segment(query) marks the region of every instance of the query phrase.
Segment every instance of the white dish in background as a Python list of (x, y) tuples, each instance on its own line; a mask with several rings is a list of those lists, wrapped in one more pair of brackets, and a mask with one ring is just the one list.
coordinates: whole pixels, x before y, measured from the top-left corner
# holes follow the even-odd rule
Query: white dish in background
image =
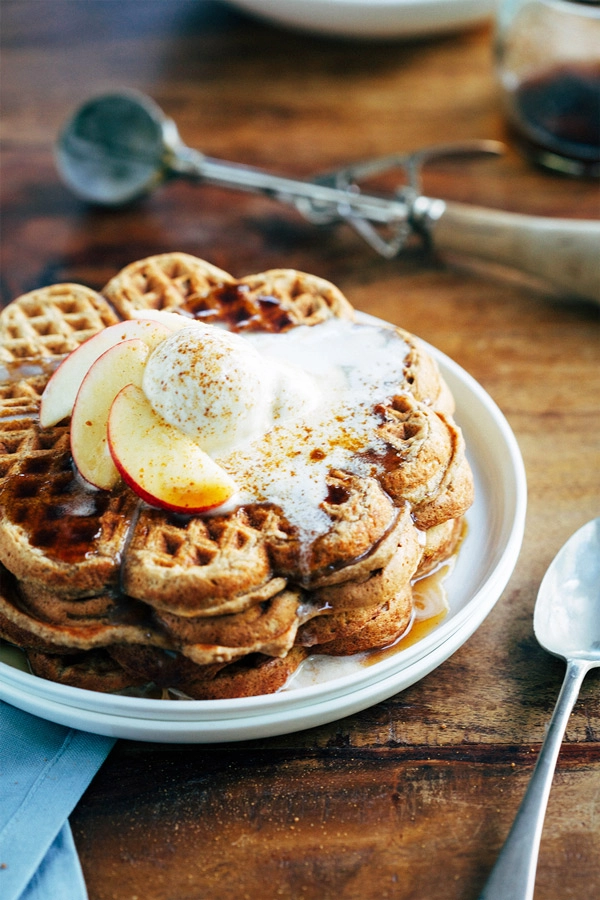
[(432, 34), (455, 31), (489, 20), (498, 0), (226, 0), (233, 6), (278, 25), (316, 34), (339, 37), (379, 39), (419, 37)]
[(476, 499), (467, 516), (468, 532), (451, 575), (445, 582), (450, 608), (445, 620), (417, 643), (395, 653), (384, 654), (373, 664), (358, 662), (339, 678), (334, 669), (331, 678), (303, 687), (289, 689), (270, 695), (222, 701), (164, 701), (92, 692), (47, 681), (0, 661), (0, 698), (27, 711), (60, 724), (125, 739), (186, 743), (207, 743), (261, 738), (292, 732), (330, 722), (369, 707), (412, 685), (444, 662), (474, 633), (498, 600), (516, 564), (522, 543), (526, 506), (526, 482), (522, 458), (513, 433), (501, 412), (482, 387), (454, 362), (430, 347), (456, 400), (456, 418), (463, 430), (475, 481)]

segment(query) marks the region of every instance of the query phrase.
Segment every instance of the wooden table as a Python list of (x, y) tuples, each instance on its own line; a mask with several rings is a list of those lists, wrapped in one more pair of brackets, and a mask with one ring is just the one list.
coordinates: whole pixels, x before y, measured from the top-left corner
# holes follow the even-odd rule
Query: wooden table
[[(149, 93), (178, 122), (184, 141), (210, 154), (301, 178), (355, 160), (446, 141), (505, 137), (493, 75), (490, 31), (485, 27), (417, 42), (353, 43), (295, 35), (248, 19), (217, 3), (186, 0), (5, 0), (2, 27), (2, 302), (52, 281), (77, 281), (98, 289), (125, 263), (167, 250), (190, 251), (238, 275), (286, 265), (310, 271), (335, 281), (358, 308), (409, 328), (451, 356), (480, 382), (503, 410), (517, 437), (528, 473), (529, 503), (524, 543), (516, 569), (500, 601), (473, 637), (441, 667), (409, 689), (360, 714), (302, 733), (238, 744), (190, 746), (119, 741), (71, 818), (91, 900), (326, 898), (445, 900), (477, 898), (527, 785), (565, 669), (538, 647), (532, 632), (532, 613), (538, 585), (549, 562), (570, 533), (599, 512), (599, 448), (600, 346), (597, 308), (569, 303), (547, 290), (480, 266), (435, 258), (417, 245), (392, 262), (378, 257), (346, 226), (319, 232), (293, 210), (256, 196), (173, 181), (130, 209), (92, 211), (60, 184), (53, 164), (52, 144), (67, 114), (87, 97), (110, 88), (133, 87)], [(539, 860), (536, 900), (600, 897), (600, 672), (589, 675), (568, 727), (549, 805)], [(502, 159), (437, 165), (425, 179), (429, 194), (522, 212), (592, 218), (600, 216), (598, 185), (537, 172), (511, 149)]]

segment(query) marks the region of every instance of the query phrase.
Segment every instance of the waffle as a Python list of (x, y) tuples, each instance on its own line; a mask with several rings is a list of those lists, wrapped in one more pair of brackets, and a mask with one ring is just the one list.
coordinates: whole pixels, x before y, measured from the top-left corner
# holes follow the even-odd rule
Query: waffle
[[(251, 522), (260, 530), (270, 558), (276, 571), (285, 575), (289, 580), (314, 589), (324, 584), (354, 580), (378, 567), (389, 559), (394, 550), (395, 532), (400, 513), (374, 478), (364, 478), (334, 470), (328, 477), (328, 494), (321, 504), (330, 519), (330, 526), (326, 533), (317, 537), (307, 552), (303, 549), (301, 539), (277, 507), (262, 505), (248, 511)], [(405, 522), (405, 527), (414, 527)]]
[(28, 660), (33, 674), (51, 681), (88, 690), (104, 692), (121, 692), (129, 688), (134, 688), (139, 682), (139, 675), (126, 670), (105, 650), (89, 650), (80, 653), (52, 654), (34, 650), (28, 650)]
[[(355, 570), (353, 579), (335, 582), (333, 578), (329, 578), (329, 583), (318, 586), (311, 592), (314, 602), (325, 611), (324, 616), (334, 615), (341, 610), (371, 608), (382, 605), (389, 597), (402, 593), (413, 577), (420, 575), (419, 567), (424, 554), (424, 550), (412, 521), (409, 507), (405, 507), (392, 531), (368, 557), (368, 565), (364, 565), (362, 574)], [(440, 554), (440, 560), (445, 557)]]
[(386, 601), (378, 605), (346, 610), (338, 610), (329, 615), (318, 617), (303, 627), (299, 636), (299, 644), (313, 648), (316, 653), (337, 656), (343, 656), (355, 654), (391, 644), (408, 629), (412, 618), (412, 594), (410, 585), (406, 585), (403, 591), (389, 596)]
[(32, 291), (18, 298), (0, 313), (0, 360), (8, 370), (19, 366), (19, 372), (29, 364), (51, 367), (85, 340), (103, 328), (118, 321), (118, 317), (105, 298), (87, 287), (75, 284), (58, 284)]
[(120, 561), (131, 520), (137, 506), (136, 497), (122, 487), (113, 492), (90, 492), (83, 487), (73, 469), (69, 445), (68, 425), (42, 430), (35, 418), (8, 421), (0, 419), (0, 502), (2, 510), (2, 526), (0, 530), (0, 560), (17, 578), (39, 585), (40, 589), (50, 588), (71, 596), (90, 596), (110, 588), (117, 589), (120, 579)]
[(18, 583), (14, 582), (10, 574), (3, 570), (1, 579), (2, 589), (0, 600), (0, 627), (2, 635), (24, 649), (61, 654), (107, 647), (114, 643), (154, 645), (172, 650), (172, 643), (151, 621), (149, 609), (145, 609), (143, 617), (138, 614), (138, 621), (120, 621), (119, 616), (108, 619), (74, 616), (65, 625), (46, 621), (36, 612), (30, 612), (22, 597)]
[(157, 309), (174, 310), (206, 322), (226, 322), (232, 330), (280, 330), (302, 324), (315, 325), (331, 316), (353, 318), (353, 309), (342, 293), (333, 285), (321, 278), (294, 270), (279, 269), (237, 280), (221, 270), (188, 254), (169, 253), (140, 260), (129, 265), (107, 283), (102, 292), (124, 318), (132, 318), (141, 309)]
[(141, 597), (158, 609), (183, 616), (216, 615), (240, 612), (254, 605), (268, 600), (286, 587), (286, 578), (274, 576), (267, 550), (260, 530), (251, 526), (243, 509), (227, 517), (189, 518), (165, 514), (158, 510), (146, 508), (141, 510), (132, 534), (123, 566), (123, 587), (129, 595)]
[(134, 647), (123, 645), (109, 649), (110, 656), (137, 682), (151, 683), (163, 688), (173, 690), (173, 684), (178, 686), (176, 690), (186, 696), (208, 700), (214, 700), (253, 696), (275, 692), (283, 687), (289, 678), (308, 655), (308, 650), (296, 645), (283, 657), (272, 657), (261, 654), (252, 654), (229, 664), (197, 665), (183, 655), (175, 656), (155, 648)]
[(362, 454), (360, 475), (331, 465), (319, 508), (328, 525), (308, 541), (278, 503), (267, 499), (208, 516), (177, 514), (148, 506), (122, 483), (111, 491), (91, 491), (73, 469), (67, 422), (43, 430), (38, 419), (40, 396), (51, 372), (78, 343), (121, 318), (134, 318), (139, 310), (163, 309), (242, 333), (251, 331), (282, 332), (301, 326), (316, 327), (330, 320), (355, 320), (354, 310), (340, 291), (323, 278), (283, 268), (239, 279), (189, 254), (171, 253), (134, 262), (110, 280), (100, 294), (76, 285), (57, 285), (22, 296), (0, 314), (0, 358), (6, 367), (0, 389), (0, 636), (25, 649), (33, 672), (42, 677), (95, 690), (169, 689), (176, 695), (208, 700), (278, 691), (309, 653), (348, 655), (391, 644), (409, 628), (413, 617), (412, 583), (450, 557), (460, 541), (463, 515), (472, 501), (473, 487), (462, 436), (453, 419), (454, 400), (422, 342), (398, 328), (405, 350), (397, 394), (377, 409), (377, 447)]
[(228, 662), (258, 652), (272, 656), (284, 657), (294, 644), (300, 620), (299, 611), (301, 601), (297, 591), (284, 590), (268, 601), (255, 604), (239, 614), (205, 617), (181, 617), (162, 612), (157, 613), (155, 617), (181, 653), (199, 665)]
[(473, 501), (473, 487), (471, 471), (466, 458), (463, 435), (450, 416), (409, 396), (398, 396), (392, 405), (381, 411), (385, 420), (379, 430), (391, 452), (395, 452), (401, 464), (389, 468), (382, 479), (382, 487), (396, 502), (409, 501), (415, 524), (424, 531), (450, 519), (458, 518)]
[(11, 380), (7, 379), (0, 383), (0, 418), (19, 418), (37, 415), (39, 412), (41, 397), (48, 380), (48, 375), (40, 374)]

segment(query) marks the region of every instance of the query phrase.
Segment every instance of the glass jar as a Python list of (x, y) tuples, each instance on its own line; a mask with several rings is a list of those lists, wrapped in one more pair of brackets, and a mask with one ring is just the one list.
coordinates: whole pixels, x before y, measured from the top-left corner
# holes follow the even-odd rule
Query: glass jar
[(497, 73), (504, 107), (512, 137), (529, 158), (550, 169), (577, 176), (596, 176), (600, 174), (600, 3), (571, 0), (504, 0), (498, 8), (494, 50)]

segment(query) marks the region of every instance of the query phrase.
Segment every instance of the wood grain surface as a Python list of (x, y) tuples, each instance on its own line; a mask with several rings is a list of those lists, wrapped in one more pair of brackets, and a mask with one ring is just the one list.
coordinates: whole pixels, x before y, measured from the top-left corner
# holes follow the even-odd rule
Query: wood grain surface
[[(337, 283), (357, 308), (400, 324), (440, 348), (473, 375), (497, 402), (513, 428), (525, 461), (529, 493), (526, 531), (520, 558), (504, 595), (479, 630), (453, 657), (413, 687), (360, 714), (302, 733), (229, 745), (191, 746), (120, 741), (70, 818), (91, 900), (251, 900), (273, 898), (436, 900), (475, 900), (502, 844), (531, 774), (565, 667), (540, 649), (532, 633), (532, 611), (541, 576), (561, 545), (574, 530), (600, 513), (600, 338), (597, 306), (577, 304), (519, 276), (461, 259), (441, 259), (416, 243), (391, 262), (378, 257), (350, 228), (318, 229), (289, 208), (262, 197), (179, 181), (169, 182), (135, 205), (118, 211), (92, 209), (73, 197), (60, 182), (54, 166), (52, 146), (67, 115), (87, 97), (113, 88), (134, 87), (151, 95), (176, 122), (186, 143), (215, 157), (258, 166), (302, 178), (354, 161), (442, 142), (506, 137), (494, 78), (491, 30), (487, 27), (415, 41), (338, 41), (280, 30), (238, 14), (223, 4), (196, 0), (5, 0), (2, 5), (1, 107), (2, 304), (37, 286), (68, 280), (99, 288), (126, 263), (153, 253), (179, 249), (203, 257), (238, 276), (284, 265), (316, 273)], [(588, 676), (567, 729), (550, 800), (540, 854), (535, 900), (600, 897), (600, 672)], [(429, 195), (540, 215), (600, 219), (598, 182), (566, 179), (534, 169), (510, 147), (501, 159), (437, 162), (424, 176)]]

